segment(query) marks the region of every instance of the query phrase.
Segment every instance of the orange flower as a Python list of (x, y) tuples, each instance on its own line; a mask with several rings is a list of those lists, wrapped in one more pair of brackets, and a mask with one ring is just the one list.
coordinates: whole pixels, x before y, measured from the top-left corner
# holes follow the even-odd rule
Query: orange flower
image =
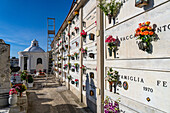
[(145, 30), (146, 29), (149, 27), (145, 26)]
[(80, 13), (77, 11), (75, 11), (74, 14), (77, 15)]
[(152, 30), (152, 26), (151, 28), (149, 25), (148, 30)]
[(144, 35), (148, 35), (150, 33), (148, 31), (144, 31)]
[(136, 33), (140, 31), (140, 28), (137, 28), (136, 31)]
[(153, 32), (151, 31), (150, 30), (149, 35), (153, 35)]
[(151, 23), (148, 21), (144, 23), (147, 25), (149, 25)]
[(142, 27), (141, 26), (140, 31), (142, 31), (146, 28)]
[(144, 35), (144, 32), (140, 32), (140, 35)]

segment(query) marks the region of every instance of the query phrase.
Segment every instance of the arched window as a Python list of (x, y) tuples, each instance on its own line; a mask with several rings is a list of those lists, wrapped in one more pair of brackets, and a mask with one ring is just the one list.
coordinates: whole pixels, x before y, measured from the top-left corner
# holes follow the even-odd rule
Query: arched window
[(43, 59), (39, 58), (37, 60), (37, 65), (40, 64), (42, 64), (42, 60)]

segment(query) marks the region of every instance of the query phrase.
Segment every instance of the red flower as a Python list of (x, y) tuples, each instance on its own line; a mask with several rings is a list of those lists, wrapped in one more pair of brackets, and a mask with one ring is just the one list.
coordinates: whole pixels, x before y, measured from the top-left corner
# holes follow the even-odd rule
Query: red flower
[(75, 79), (76, 83), (78, 80), (79, 79)]
[(105, 41), (105, 42), (109, 43), (114, 42), (117, 40), (110, 35)]
[(82, 32), (79, 34), (82, 36), (86, 36), (87, 34), (83, 29)]

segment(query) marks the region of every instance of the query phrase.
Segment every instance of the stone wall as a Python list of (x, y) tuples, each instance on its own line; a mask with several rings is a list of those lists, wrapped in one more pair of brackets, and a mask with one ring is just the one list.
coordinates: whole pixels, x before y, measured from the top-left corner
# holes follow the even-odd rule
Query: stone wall
[[(170, 10), (169, 5), (170, 7), (170, 2), (158, 0), (154, 0), (154, 4), (150, 3), (153, 6), (148, 6), (144, 8), (138, 8), (134, 6), (134, 1), (126, 1), (123, 4), (117, 17), (117, 22), (114, 26), (112, 22), (112, 24), (108, 24), (107, 18), (105, 15), (105, 40), (110, 34), (114, 37), (119, 39), (120, 43), (116, 52), (116, 57), (113, 55), (110, 57), (108, 53), (107, 45), (105, 44), (105, 76), (107, 72), (107, 69), (111, 67), (115, 70), (119, 72), (120, 76), (120, 80), (122, 84), (117, 86), (116, 91), (118, 94), (109, 91), (109, 85), (108, 81), (105, 81), (105, 96), (109, 96), (114, 100), (121, 98), (120, 109), (122, 113), (138, 113), (136, 112), (145, 113), (159, 113), (170, 112), (170, 100), (167, 95), (170, 95), (170, 90), (169, 85), (170, 79), (169, 75), (170, 73), (169, 68), (170, 60), (169, 58), (170, 54), (169, 49), (169, 45), (170, 39), (168, 38), (170, 33)], [(135, 31), (139, 23), (147, 22), (145, 21), (150, 21), (153, 28), (155, 27), (155, 32), (159, 39), (155, 41), (152, 41), (152, 51), (148, 52), (140, 50), (138, 46), (138, 40), (134, 37)], [(127, 90), (123, 85), (124, 85), (129, 85)]]
[(5, 43), (1, 38), (0, 41), (0, 107), (8, 105), (8, 95), (10, 88), (10, 45), (6, 44)]

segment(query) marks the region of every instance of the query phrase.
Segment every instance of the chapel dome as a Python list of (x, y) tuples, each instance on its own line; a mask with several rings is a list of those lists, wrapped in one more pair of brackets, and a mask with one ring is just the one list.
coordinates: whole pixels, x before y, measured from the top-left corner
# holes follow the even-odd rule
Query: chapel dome
[(27, 52), (45, 52), (40, 46), (39, 48), (38, 42), (35, 38), (31, 43), (31, 46), (25, 49), (24, 51)]

